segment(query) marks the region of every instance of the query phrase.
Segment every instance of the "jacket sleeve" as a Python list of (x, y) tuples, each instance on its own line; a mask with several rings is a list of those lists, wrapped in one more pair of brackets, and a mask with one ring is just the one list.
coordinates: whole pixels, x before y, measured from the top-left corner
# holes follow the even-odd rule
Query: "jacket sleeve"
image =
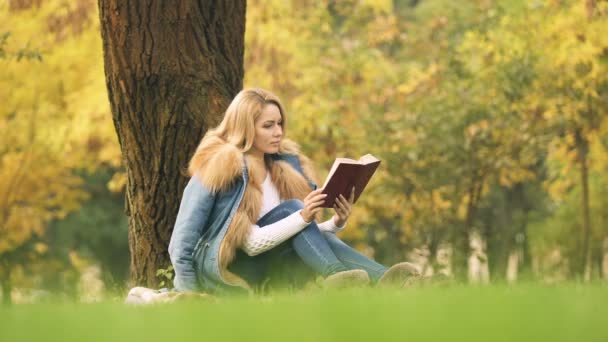
[(169, 245), (168, 251), (175, 273), (174, 286), (177, 291), (196, 291), (198, 286), (192, 258), (195, 246), (197, 242), (201, 237), (203, 233), (203, 229), (206, 225), (213, 207), (215, 196), (208, 191), (194, 175), (185, 188)]

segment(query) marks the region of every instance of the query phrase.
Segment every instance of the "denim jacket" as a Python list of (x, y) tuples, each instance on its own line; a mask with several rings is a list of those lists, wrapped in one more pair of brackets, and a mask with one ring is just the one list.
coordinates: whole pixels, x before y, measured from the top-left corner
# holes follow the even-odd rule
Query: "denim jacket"
[[(171, 261), (175, 271), (174, 286), (177, 291), (192, 291), (225, 292), (242, 288), (227, 283), (220, 272), (219, 257), (220, 247), (237, 209), (241, 203), (249, 179), (246, 161), (243, 156), (241, 177), (237, 177), (229, 188), (215, 193), (205, 187), (196, 175), (191, 177), (184, 191), (168, 249)], [(309, 178), (305, 176), (298, 156), (289, 154), (275, 154), (270, 157), (275, 161), (285, 161), (306, 178), (311, 189), (315, 189), (316, 185)]]

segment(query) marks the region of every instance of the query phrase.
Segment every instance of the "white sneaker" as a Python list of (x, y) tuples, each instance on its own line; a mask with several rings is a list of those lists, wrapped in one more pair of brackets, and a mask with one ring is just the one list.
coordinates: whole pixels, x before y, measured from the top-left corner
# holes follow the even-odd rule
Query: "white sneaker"
[(323, 281), (323, 286), (326, 288), (338, 288), (355, 287), (368, 285), (370, 283), (370, 279), (368, 274), (366, 271), (357, 269), (358, 270), (351, 270), (339, 272), (329, 276)]
[(407, 262), (402, 262), (394, 265), (388, 269), (378, 281), (377, 286), (393, 286), (408, 287), (418, 282), (421, 278), (421, 274), (417, 266), (411, 263)]

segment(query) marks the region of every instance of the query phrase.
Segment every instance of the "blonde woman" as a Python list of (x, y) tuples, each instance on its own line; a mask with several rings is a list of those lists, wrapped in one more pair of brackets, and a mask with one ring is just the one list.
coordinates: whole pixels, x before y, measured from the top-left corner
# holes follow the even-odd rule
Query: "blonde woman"
[(175, 272), (174, 286), (177, 291), (193, 291), (224, 292), (233, 289), (250, 289), (263, 283), (276, 268), (291, 273), (298, 264), (326, 278), (327, 285), (368, 284), (370, 280), (376, 283), (401, 282), (417, 272), (411, 264), (403, 263), (388, 268), (366, 257), (337, 238), (335, 234), (345, 226), (352, 209), (352, 201), (342, 197), (335, 202), (333, 218), (324, 222), (316, 222), (325, 196), (316, 188), (313, 168), (309, 160), (298, 151), (297, 145), (284, 138), (287, 118), (279, 98), (264, 89), (247, 89), (240, 92), (230, 104), (221, 123), (205, 135), (190, 162), (188, 171), (192, 177), (185, 189), (169, 246), (169, 252)]

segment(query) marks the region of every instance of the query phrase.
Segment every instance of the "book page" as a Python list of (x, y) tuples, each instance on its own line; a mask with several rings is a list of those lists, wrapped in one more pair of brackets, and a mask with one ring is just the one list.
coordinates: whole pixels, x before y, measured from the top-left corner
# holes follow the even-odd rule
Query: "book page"
[(346, 158), (338, 157), (340, 158), (336, 158), (336, 162), (337, 161), (344, 163), (356, 164), (360, 162), (359, 161), (347, 158)]
[(367, 154), (363, 156), (359, 159), (359, 163), (366, 164), (370, 163), (375, 162), (380, 160), (370, 154)]

